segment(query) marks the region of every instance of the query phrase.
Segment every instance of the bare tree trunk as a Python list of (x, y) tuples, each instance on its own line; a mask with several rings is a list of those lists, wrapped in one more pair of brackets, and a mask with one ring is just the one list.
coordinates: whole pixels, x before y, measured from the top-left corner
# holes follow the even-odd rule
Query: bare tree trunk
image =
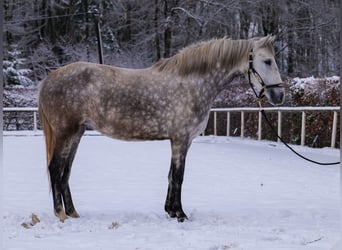
[(155, 0), (155, 6), (154, 21), (155, 35), (156, 53), (156, 61), (158, 61), (161, 57), (160, 41), (159, 34), (159, 14), (160, 10), (159, 7), (158, 0)]
[(123, 32), (123, 36), (122, 37), (123, 41), (130, 41), (132, 38), (132, 29), (131, 16), (132, 6), (130, 2), (128, 1), (126, 4), (126, 15), (125, 28)]
[(163, 57), (165, 58), (170, 56), (171, 47), (172, 31), (172, 20), (170, 4), (168, 0), (164, 0), (164, 16), (165, 20), (164, 39), (164, 52)]

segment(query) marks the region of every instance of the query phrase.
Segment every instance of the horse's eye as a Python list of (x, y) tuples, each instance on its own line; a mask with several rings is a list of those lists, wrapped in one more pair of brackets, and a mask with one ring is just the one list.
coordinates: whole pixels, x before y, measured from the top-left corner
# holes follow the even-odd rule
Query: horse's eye
[(268, 59), (264, 61), (265, 64), (269, 66), (271, 66), (272, 62), (271, 59)]

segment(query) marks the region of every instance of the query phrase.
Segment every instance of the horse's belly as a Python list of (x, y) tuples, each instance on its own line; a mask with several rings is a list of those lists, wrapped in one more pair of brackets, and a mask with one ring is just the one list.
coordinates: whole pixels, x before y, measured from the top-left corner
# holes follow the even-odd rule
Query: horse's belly
[(91, 121), (90, 123), (93, 128), (106, 135), (115, 138), (125, 140), (161, 140), (169, 138), (168, 133), (167, 125), (160, 122), (152, 120), (124, 119), (117, 119), (112, 121), (108, 120), (105, 122), (97, 122)]

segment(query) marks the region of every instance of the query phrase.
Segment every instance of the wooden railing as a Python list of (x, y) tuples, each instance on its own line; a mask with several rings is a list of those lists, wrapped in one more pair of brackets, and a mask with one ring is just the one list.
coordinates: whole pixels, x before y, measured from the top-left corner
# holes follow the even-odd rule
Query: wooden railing
[(4, 109), (3, 107), (3, 112), (29, 112), (33, 113), (33, 130), (36, 131), (37, 131), (37, 127), (38, 123), (37, 122), (37, 118), (38, 108), (36, 107), (5, 107)]
[[(264, 109), (266, 113), (269, 112), (277, 112), (278, 115), (277, 130), (279, 136), (282, 136), (282, 112), (301, 112), (301, 145), (305, 145), (306, 118), (306, 114), (309, 112), (318, 111), (333, 112), (333, 118), (331, 138), (331, 147), (335, 147), (336, 143), (336, 136), (338, 120), (338, 112), (340, 111), (340, 107), (265, 107)], [(241, 135), (240, 133), (241, 138), (244, 138), (245, 122), (245, 113), (250, 112), (258, 112), (258, 130), (257, 134), (260, 141), (262, 137), (262, 115), (259, 108), (241, 107), (243, 108), (214, 108), (210, 110), (213, 114), (213, 119), (214, 135), (217, 135), (217, 112), (225, 112), (227, 117), (226, 118), (227, 121), (226, 126), (226, 135), (230, 137), (230, 117), (231, 113), (235, 112), (239, 112), (241, 115), (241, 128), (240, 126)]]
[[(340, 107), (267, 107), (263, 109), (267, 112), (277, 112), (278, 116), (277, 129), (278, 135), (281, 136), (282, 134), (282, 112), (301, 112), (301, 145), (305, 145), (306, 119), (306, 113), (314, 111), (333, 112), (333, 119), (331, 133), (331, 147), (335, 147), (336, 143), (337, 130), (338, 120), (338, 112), (340, 112)], [(217, 112), (225, 112), (227, 121), (226, 126), (226, 135), (230, 137), (230, 117), (231, 113), (236, 112), (240, 112), (241, 116), (240, 128), (241, 134), (240, 133), (241, 138), (244, 138), (245, 122), (245, 113), (252, 112), (258, 112), (258, 140), (262, 140), (262, 115), (259, 108), (252, 108), (244, 107), (240, 108), (214, 108), (210, 110), (213, 114), (213, 125), (214, 135), (217, 135)], [(38, 127), (37, 118), (38, 109), (35, 107), (7, 107), (3, 108), (3, 112), (33, 112), (33, 130), (36, 131)]]

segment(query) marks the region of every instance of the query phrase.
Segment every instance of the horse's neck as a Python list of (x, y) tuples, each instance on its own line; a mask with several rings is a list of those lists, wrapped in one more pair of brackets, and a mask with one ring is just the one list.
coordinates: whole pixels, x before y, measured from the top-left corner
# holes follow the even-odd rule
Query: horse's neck
[(217, 96), (225, 89), (226, 89), (236, 76), (241, 75), (241, 72), (237, 70), (229, 72), (227, 72), (220, 70), (216, 72), (203, 77), (199, 77), (198, 81), (190, 81), (191, 88), (195, 93), (191, 93), (199, 98), (195, 99), (200, 102), (198, 105), (204, 107), (203, 112), (209, 111), (213, 104)]
[[(243, 49), (239, 50), (239, 49), (230, 51), (231, 54), (227, 54), (226, 57), (231, 57), (236, 59), (231, 61), (229, 60), (225, 62), (222, 57), (221, 60), (217, 60), (222, 64), (218, 64), (215, 68), (211, 68), (210, 72), (203, 74), (199, 73), (198, 76), (200, 77), (204, 77), (205, 81), (201, 83), (204, 84), (209, 85), (208, 98), (212, 98), (215, 99), (218, 94), (222, 92), (222, 90), (226, 89), (231, 82), (232, 82), (235, 77), (243, 75), (247, 70), (247, 55), (248, 55), (246, 51), (250, 51), (251, 45), (250, 41), (245, 41)], [(206, 63), (213, 65), (210, 60)]]
[(225, 89), (226, 89), (231, 82), (237, 77), (243, 75), (242, 71), (238, 69), (226, 70), (219, 69), (219, 70), (208, 77), (208, 80), (209, 84), (208, 89), (211, 89), (208, 92), (209, 95), (208, 98), (212, 98), (212, 103), (218, 95)]

